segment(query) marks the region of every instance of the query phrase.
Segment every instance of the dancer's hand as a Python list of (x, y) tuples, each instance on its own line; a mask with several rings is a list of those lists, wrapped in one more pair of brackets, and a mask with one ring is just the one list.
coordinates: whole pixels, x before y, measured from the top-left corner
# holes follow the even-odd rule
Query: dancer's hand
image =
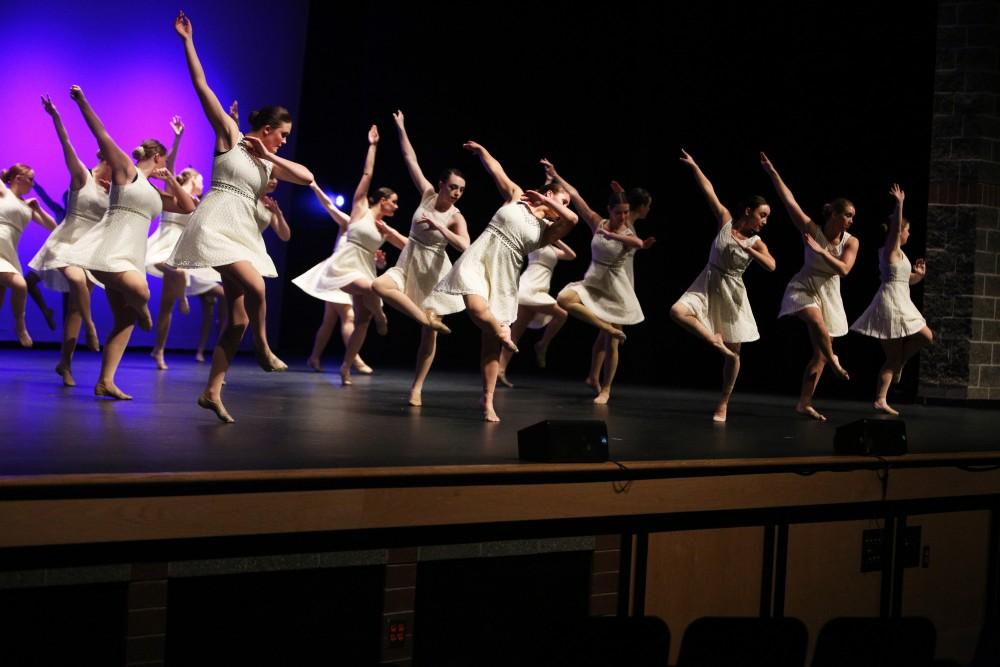
[(272, 155), (263, 144), (259, 138), (247, 135), (243, 137), (243, 142), (249, 152), (255, 157), (262, 159), (269, 159)]
[(439, 222), (425, 216), (417, 221), (417, 224), (425, 226), (428, 230), (432, 229), (437, 231), (441, 231), (442, 226)]
[(913, 267), (913, 272), (923, 277), (926, 275), (926, 262), (924, 258), (920, 258), (915, 261)]
[(760, 152), (760, 159), (761, 165), (765, 172), (769, 174), (776, 174), (776, 170), (772, 163), (767, 157), (764, 152)]
[(392, 114), (392, 115), (397, 127), (400, 130), (405, 130), (404, 121), (404, 113), (400, 110), (398, 110)]
[(803, 233), (803, 239), (805, 244), (811, 249), (815, 252), (822, 254), (826, 252), (826, 248), (820, 244), (811, 234), (807, 233)]
[(169, 181), (174, 179), (174, 175), (170, 170), (165, 167), (160, 167), (151, 172), (150, 177), (158, 179), (164, 181)]
[(231, 104), (228, 110), (228, 114), (239, 126), (239, 121), (238, 100), (234, 100)]
[(655, 237), (648, 237), (642, 241), (642, 249), (648, 249), (654, 245), (656, 241)]
[(613, 193), (624, 193), (625, 191), (621, 184), (616, 180), (612, 180), (610, 183), (610, 187)]
[(41, 212), (41, 206), (36, 198), (28, 198), (23, 200), (23, 204), (24, 203), (36, 213)]
[(392, 228), (383, 221), (376, 219), (374, 222), (375, 226), (380, 233), (384, 235), (391, 233)]
[(180, 116), (175, 114), (170, 121), (170, 126), (177, 137), (179, 137), (184, 133), (185, 127)]
[(174, 22), (174, 27), (179, 36), (186, 41), (193, 37), (193, 27), (189, 18), (185, 15), (183, 11), (180, 11)]
[(898, 184), (894, 183), (890, 189), (890, 195), (900, 204), (902, 204), (905, 198), (905, 194)]
[(540, 162), (545, 172), (547, 181), (549, 182), (558, 180), (558, 176), (555, 168), (553, 164), (546, 158), (542, 158)]
[(59, 114), (55, 106), (48, 95), (41, 95), (41, 101), (43, 108), (48, 114), (54, 118), (58, 117)]
[(109, 192), (112, 184), (110, 180), (106, 179), (97, 179), (97, 183), (105, 192)]
[(280, 207), (275, 199), (269, 196), (264, 195), (261, 199), (262, 203), (265, 208), (273, 213), (281, 213)]
[[(693, 157), (682, 148), (681, 149), (681, 155), (680, 160), (685, 163), (692, 167), (698, 167)], [(763, 152), (761, 155), (763, 156)]]
[(525, 190), (520, 200), (534, 206), (543, 206), (552, 204), (553, 202), (550, 198), (535, 190)]
[(379, 141), (379, 134), (377, 128), (377, 126), (373, 124), (368, 132), (368, 140), (370, 145), (376, 145)]
[(476, 142), (472, 141), (468, 141), (463, 144), (463, 148), (477, 155), (481, 155), (485, 150), (481, 145)]
[(385, 253), (380, 249), (376, 250), (374, 255), (375, 259), (375, 265), (376, 269), (381, 270), (385, 269), (387, 265), (387, 259)]
[(614, 234), (607, 229), (607, 228), (602, 226), (595, 229), (594, 234), (600, 236), (607, 238), (612, 238)]
[(70, 89), (70, 96), (73, 100), (79, 104), (87, 101), (81, 87), (77, 85), (73, 85)]

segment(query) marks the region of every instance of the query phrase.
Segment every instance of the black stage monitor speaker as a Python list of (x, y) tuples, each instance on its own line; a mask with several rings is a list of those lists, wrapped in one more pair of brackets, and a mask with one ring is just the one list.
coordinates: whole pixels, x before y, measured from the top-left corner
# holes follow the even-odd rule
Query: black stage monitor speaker
[(837, 427), (833, 447), (838, 454), (864, 455), (900, 455), (908, 453), (905, 423), (900, 419), (862, 419)]
[(584, 462), (606, 462), (609, 457), (607, 428), (605, 422), (600, 420), (545, 420), (518, 431), (518, 450), (520, 459), (537, 462), (556, 462), (561, 463)]

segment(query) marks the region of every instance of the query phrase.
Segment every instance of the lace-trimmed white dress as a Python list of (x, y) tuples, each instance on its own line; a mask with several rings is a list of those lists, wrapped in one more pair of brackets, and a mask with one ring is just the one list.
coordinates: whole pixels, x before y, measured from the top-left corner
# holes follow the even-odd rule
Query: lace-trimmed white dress
[(879, 256), (879, 265), (881, 285), (867, 309), (850, 327), (853, 331), (882, 340), (905, 338), (918, 332), (926, 326), (926, 321), (911, 300), (909, 280), (912, 269), (910, 261), (903, 252), (900, 261), (888, 264), (885, 248), (881, 248)]
[(86, 269), (114, 273), (129, 271), (145, 274), (146, 239), (152, 219), (162, 212), (162, 199), (160, 194), (137, 168), (134, 181), (121, 186), (112, 183), (109, 199), (109, 206), (101, 220), (89, 228), (60, 258), (68, 264)]
[(753, 246), (760, 238), (755, 235), (741, 242), (732, 235), (732, 222), (730, 219), (719, 231), (712, 245), (707, 265), (684, 294), (676, 302), (685, 305), (710, 332), (721, 334), (723, 341), (730, 343), (740, 343), (759, 340), (759, 334), (749, 302), (742, 275), (753, 259), (745, 248)]
[(3, 191), (0, 201), (0, 273), (14, 272), (22, 275), (22, 269), (17, 250), (18, 243), (25, 228), (32, 218), (32, 209), (11, 191), (0, 180), (0, 187)]
[(276, 277), (277, 273), (274, 263), (268, 255), (258, 222), (258, 202), (264, 191), (273, 165), (250, 154), (243, 143), (241, 134), (238, 143), (229, 150), (214, 157), (211, 186), (188, 221), (167, 262), (171, 266), (187, 269), (224, 266), (239, 261), (249, 261), (263, 277)]
[[(810, 307), (819, 309), (831, 337), (838, 337), (848, 334), (848, 323), (840, 291), (840, 277), (821, 256), (806, 245), (804, 249), (804, 264), (798, 273), (791, 279), (784, 293), (778, 317), (791, 315)], [(831, 254), (839, 258), (842, 254), (851, 235), (844, 230), (840, 243), (833, 247), (825, 237), (820, 227), (816, 225), (814, 238), (822, 246), (828, 247)]]
[[(147, 240), (146, 262), (146, 270), (148, 274), (162, 279), (163, 274), (156, 265), (168, 261), (192, 214), (187, 214), (164, 212), (161, 216), (159, 224), (156, 230)], [(186, 278), (185, 293), (192, 296), (199, 295), (212, 289), (221, 282), (221, 275), (212, 268), (185, 269)]]
[(350, 295), (340, 289), (359, 279), (374, 280), (377, 276), (375, 266), (375, 252), (384, 244), (384, 238), (375, 225), (373, 212), (370, 208), (367, 213), (355, 222), (348, 225), (347, 231), (341, 234), (330, 257), (294, 279), (293, 283), (308, 294), (322, 300), (335, 303), (352, 303)]
[[(619, 241), (594, 233), (591, 243), (591, 262), (583, 280), (567, 284), (564, 289), (569, 289), (576, 293), (585, 306), (599, 318), (607, 322), (621, 326), (637, 324), (645, 319), (634, 289), (633, 266), (635, 248), (628, 247)], [(620, 233), (631, 236), (635, 233), (629, 226)], [(599, 227), (606, 227), (609, 220), (602, 220)]]
[[(520, 277), (518, 291), (518, 304), (528, 306), (549, 306), (555, 304), (556, 300), (550, 294), (551, 281), (554, 269), (559, 260), (559, 251), (554, 245), (548, 244), (535, 250), (528, 255), (528, 265)], [(534, 329), (544, 328), (552, 319), (551, 315), (543, 313), (537, 313), (529, 323), (528, 327)]]
[[(56, 229), (52, 231), (42, 246), (28, 264), (41, 277), (44, 285), (51, 290), (62, 292), (69, 292), (69, 284), (60, 269), (69, 265), (61, 258), (90, 228), (100, 222), (109, 205), (109, 193), (98, 185), (91, 172), (87, 170), (85, 183), (79, 190), (70, 190), (68, 199), (66, 216)], [(89, 272), (87, 277), (93, 282), (100, 285)]]
[(435, 210), (434, 203), (437, 197), (435, 193), (424, 198), (413, 215), (408, 239), (395, 265), (383, 274), (390, 277), (399, 289), (422, 309), (429, 308), (439, 314), (443, 312), (452, 313), (464, 310), (464, 301), (460, 296), (442, 293), (434, 294), (434, 289), (453, 267), (446, 251), (448, 243), (443, 234), (435, 229), (416, 223), (424, 217), (432, 219), (445, 227), (459, 210), (453, 206), (443, 212)]
[[(525, 204), (517, 202), (506, 204), (499, 208), (484, 231), (457, 260), (449, 272), (434, 289), (435, 293), (454, 295), (476, 294), (486, 300), (489, 310), (501, 325), (508, 325), (516, 319), (518, 300), (518, 280), (525, 256), (539, 247), (546, 221), (533, 215)], [(464, 300), (462, 307), (455, 306), (455, 310), (442, 310), (437, 313), (443, 315), (461, 310), (464, 306)]]

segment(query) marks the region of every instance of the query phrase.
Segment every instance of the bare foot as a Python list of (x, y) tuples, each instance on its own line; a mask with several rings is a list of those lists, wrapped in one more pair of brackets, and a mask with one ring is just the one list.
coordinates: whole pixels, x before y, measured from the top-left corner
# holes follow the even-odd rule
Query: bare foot
[(383, 310), (380, 310), (373, 315), (376, 327), (376, 331), (378, 335), (383, 336), (387, 335), (388, 331), (388, 325), (386, 316)]
[(341, 386), (349, 386), (353, 385), (351, 378), (350, 372), (350, 368), (346, 368), (341, 367), (340, 372), (341, 382)]
[(713, 422), (720, 423), (725, 423), (727, 419), (727, 415), (728, 405), (718, 405), (715, 410), (712, 418)]
[(514, 386), (507, 378), (505, 373), (498, 373), (497, 380), (504, 386), (508, 388), (514, 388)]
[(205, 358), (204, 351), (202, 350), (197, 350), (195, 356), (195, 361), (198, 363), (203, 363), (205, 362)]
[(831, 367), (836, 376), (845, 381), (850, 379), (850, 378), (846, 370), (839, 364), (839, 360), (838, 356), (834, 355), (832, 359)]
[(26, 328), (22, 327), (17, 330), (16, 334), (20, 345), (25, 348), (29, 348), (33, 347), (33, 341)]
[(151, 351), (150, 356), (155, 360), (158, 370), (168, 370), (168, 367), (165, 362), (164, 357), (164, 351), (155, 349)]
[(54, 313), (53, 309), (47, 307), (42, 309), (42, 312), (47, 325), (53, 332), (56, 328), (56, 322), (54, 317)]
[(210, 399), (203, 394), (198, 397), (197, 402), (198, 406), (212, 411), (215, 413), (219, 420), (225, 423), (234, 423), (235, 419), (230, 415), (220, 400), (216, 401)]
[(121, 390), (114, 384), (106, 384), (99, 381), (95, 386), (94, 392), (97, 397), (107, 397), (119, 400), (132, 400), (132, 396), (127, 394)]
[(800, 404), (795, 409), (797, 413), (804, 415), (821, 422), (827, 421), (827, 418), (816, 410), (811, 404), (804, 406)]
[(717, 333), (712, 336), (712, 345), (724, 356), (733, 359), (737, 359), (738, 355), (726, 346), (721, 335)]
[(321, 365), (319, 360), (311, 357), (307, 361), (307, 366), (311, 369), (316, 372), (323, 372)]
[(483, 420), (489, 422), (498, 422), (501, 421), (493, 406), (492, 400), (487, 401), (484, 397), (480, 399), (480, 404), (483, 409)]
[(95, 352), (100, 352), (101, 346), (100, 341), (96, 327), (92, 323), (87, 327), (86, 336), (86, 344), (89, 349)]
[(411, 389), (408, 401), (408, 404), (415, 407), (419, 407), (422, 406), (422, 391), (419, 389)]
[(873, 408), (878, 412), (880, 412), (894, 416), (898, 416), (900, 413), (889, 405), (886, 400), (887, 399), (881, 398), (883, 399), (877, 399), (873, 404)]
[(179, 311), (182, 315), (188, 315), (190, 312), (190, 306), (186, 295), (180, 298), (178, 303)]
[(435, 331), (444, 334), (450, 334), (451, 332), (450, 328), (445, 325), (438, 314), (430, 308), (424, 310), (424, 313), (427, 318), (429, 327)]
[(610, 396), (610, 391), (608, 391), (602, 389), (598, 394), (593, 400), (593, 403), (599, 405), (605, 405), (609, 402)]
[(502, 345), (514, 353), (518, 353), (519, 349), (512, 340), (509, 326), (501, 325), (498, 336)]
[(591, 377), (587, 377), (585, 380), (585, 384), (591, 387), (598, 393), (600, 393), (602, 388), (598, 379)]
[(151, 314), (147, 305), (144, 305), (140, 311), (138, 311), (138, 316), (136, 322), (140, 329), (146, 331), (150, 331), (153, 326), (153, 322)]
[(546, 366), (546, 358), (547, 346), (542, 344), (541, 342), (536, 342), (533, 347), (535, 354), (537, 365), (543, 370)]
[(258, 350), (256, 354), (256, 359), (260, 367), (267, 372), (283, 372), (287, 370), (288, 366), (269, 350)]
[(356, 357), (353, 365), (353, 369), (361, 374), (367, 375), (371, 375), (374, 371), (372, 367), (367, 364), (359, 357)]
[(61, 363), (55, 367), (55, 372), (61, 376), (64, 386), (71, 387), (75, 387), (76, 383), (71, 373), (69, 368), (64, 366)]

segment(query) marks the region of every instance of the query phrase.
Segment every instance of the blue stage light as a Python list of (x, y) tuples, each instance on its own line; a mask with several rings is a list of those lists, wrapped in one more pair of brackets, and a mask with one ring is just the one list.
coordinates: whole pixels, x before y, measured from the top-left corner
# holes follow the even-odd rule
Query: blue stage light
[(336, 207), (342, 208), (345, 200), (343, 195), (337, 194), (332, 198)]

